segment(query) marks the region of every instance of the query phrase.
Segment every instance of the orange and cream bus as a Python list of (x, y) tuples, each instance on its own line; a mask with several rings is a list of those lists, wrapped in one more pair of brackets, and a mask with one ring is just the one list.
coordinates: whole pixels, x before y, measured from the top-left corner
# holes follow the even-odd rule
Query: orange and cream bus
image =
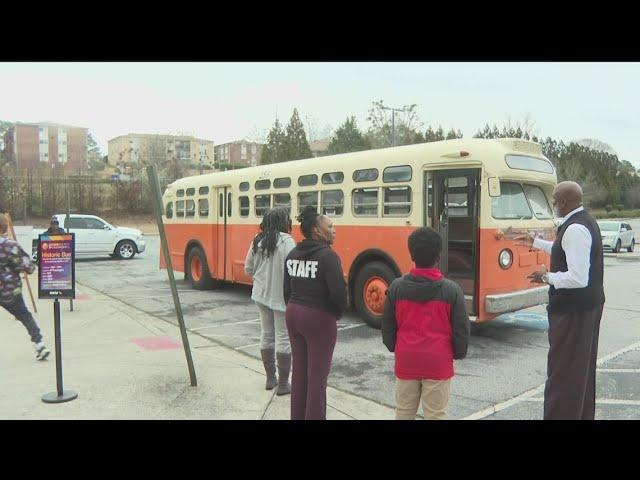
[[(462, 285), (469, 316), (480, 323), (502, 314), (547, 302), (547, 287), (532, 285), (526, 276), (550, 261), (547, 254), (529, 249), (515, 239), (521, 232), (532, 231), (552, 238), (554, 223), (550, 200), (552, 191), (557, 181), (554, 166), (543, 156), (540, 144), (516, 139), (458, 139), (292, 161), (183, 178), (170, 184), (163, 195), (164, 221), (173, 265), (197, 289), (209, 288), (222, 282), (250, 284), (252, 280), (243, 272), (245, 255), (265, 212), (276, 205), (290, 207), (293, 218), (306, 206), (311, 205), (332, 218), (338, 232), (334, 247), (341, 259), (352, 305), (368, 324), (379, 328), (387, 287), (393, 279), (409, 271), (412, 265), (407, 246), (407, 237), (415, 228), (425, 225), (437, 229), (443, 237), (443, 249), (440, 266), (446, 276)], [(298, 242), (302, 236), (294, 220), (294, 237)], [(161, 256), (160, 267), (166, 267)]]

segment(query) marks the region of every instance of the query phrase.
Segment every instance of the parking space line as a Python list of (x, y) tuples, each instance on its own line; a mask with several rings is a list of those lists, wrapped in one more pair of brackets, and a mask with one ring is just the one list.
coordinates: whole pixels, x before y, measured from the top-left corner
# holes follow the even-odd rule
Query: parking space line
[(597, 369), (597, 372), (608, 373), (640, 373), (640, 369), (599, 369), (601, 368)]
[(234, 322), (221, 323), (213, 325), (206, 326), (204, 327), (192, 328), (189, 330), (194, 331), (201, 331), (207, 329), (215, 328), (223, 326), (232, 325), (242, 324), (256, 322), (260, 321), (260, 317), (256, 319), (246, 320), (242, 321)]
[[(535, 394), (544, 392), (545, 383), (542, 383), (541, 385), (505, 401), (491, 406), (462, 418), (464, 420), (478, 420), (489, 416), (514, 405), (523, 401), (539, 401), (533, 397)], [(640, 348), (640, 342), (636, 342), (611, 353), (601, 358), (597, 362), (597, 366), (599, 366), (606, 362), (623, 354)]]
[[(604, 398), (602, 399), (596, 398), (596, 406), (601, 405), (621, 405), (636, 406), (640, 406), (640, 400), (632, 400), (614, 399)], [(544, 402), (544, 398), (534, 397), (536, 398), (528, 398), (523, 401), (530, 402)]]
[(246, 345), (235, 347), (234, 346), (234, 350), (238, 350), (251, 347), (258, 346), (260, 345), (260, 342), (257, 343)]
[(345, 330), (359, 327), (366, 326), (366, 324), (352, 324), (354, 325), (350, 325), (342, 327), (338, 327), (338, 331), (342, 331)]

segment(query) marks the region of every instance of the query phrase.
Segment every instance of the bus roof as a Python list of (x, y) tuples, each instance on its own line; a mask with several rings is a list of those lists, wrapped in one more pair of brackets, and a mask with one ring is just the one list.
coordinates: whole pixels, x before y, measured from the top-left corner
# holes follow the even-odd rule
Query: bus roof
[[(181, 178), (168, 185), (166, 189), (219, 185), (234, 185), (260, 174), (273, 178), (312, 173), (319, 173), (344, 170), (347, 165), (352, 164), (352, 169), (383, 168), (392, 165), (409, 165), (449, 162), (454, 164), (455, 159), (460, 159), (460, 163), (481, 162), (488, 171), (497, 176), (508, 172), (513, 174), (514, 170), (509, 168), (505, 161), (505, 155), (510, 154), (526, 155), (546, 159), (542, 153), (542, 146), (538, 143), (514, 138), (486, 139), (457, 139), (362, 151), (276, 163)], [(553, 174), (545, 174), (537, 172), (528, 172), (531, 174), (555, 177), (555, 168)], [(518, 170), (517, 172), (526, 174), (526, 171)], [(389, 159), (392, 152), (393, 158)]]

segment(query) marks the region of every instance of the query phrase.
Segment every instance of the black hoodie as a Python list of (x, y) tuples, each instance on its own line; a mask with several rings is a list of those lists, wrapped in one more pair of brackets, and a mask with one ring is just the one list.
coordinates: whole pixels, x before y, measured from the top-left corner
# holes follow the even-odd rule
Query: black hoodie
[(291, 302), (323, 310), (339, 319), (347, 306), (347, 294), (341, 262), (338, 256), (326, 242), (309, 239), (304, 239), (289, 253), (285, 262), (284, 273), (284, 297), (285, 303)]

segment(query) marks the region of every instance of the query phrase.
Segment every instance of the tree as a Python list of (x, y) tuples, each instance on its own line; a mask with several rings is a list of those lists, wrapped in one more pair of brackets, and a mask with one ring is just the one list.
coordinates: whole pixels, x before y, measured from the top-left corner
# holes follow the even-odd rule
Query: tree
[(276, 119), (274, 125), (268, 134), (266, 143), (263, 148), (262, 153), (262, 164), (268, 164), (284, 161), (286, 159), (285, 144), (285, 134), (277, 118)]
[(295, 107), (292, 116), (286, 128), (285, 142), (286, 160), (296, 160), (313, 157), (312, 155), (303, 124)]
[(347, 118), (344, 124), (338, 127), (328, 147), (328, 153), (333, 154), (344, 153), (371, 149), (371, 144), (368, 138), (362, 135), (362, 134), (357, 127), (355, 117), (352, 116)]
[[(393, 112), (385, 109), (383, 100), (371, 102), (373, 106), (369, 109), (367, 120), (370, 124), (367, 134), (373, 148), (381, 148), (388, 147), (393, 145)], [(403, 105), (404, 112), (396, 112), (395, 117), (395, 145), (404, 145), (416, 143), (426, 140), (418, 133), (418, 129), (422, 127), (423, 123), (419, 120), (417, 112), (417, 104)]]

